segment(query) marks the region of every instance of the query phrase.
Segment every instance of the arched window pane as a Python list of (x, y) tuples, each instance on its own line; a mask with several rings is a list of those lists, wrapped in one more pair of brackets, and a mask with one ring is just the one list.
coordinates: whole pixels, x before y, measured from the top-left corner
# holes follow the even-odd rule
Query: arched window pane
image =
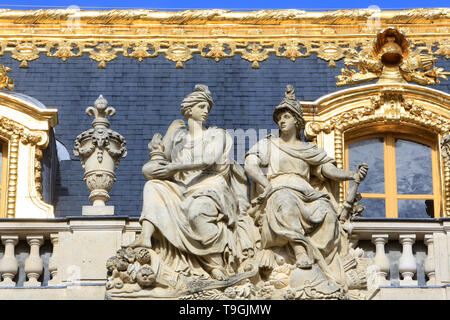
[(400, 139), (396, 139), (395, 147), (396, 159), (397, 189), (397, 194), (433, 194), (432, 166), (431, 147), (411, 141)]
[(385, 200), (383, 199), (372, 199), (364, 198), (359, 201), (366, 209), (362, 212), (362, 216), (366, 218), (383, 218), (386, 216), (385, 209)]
[(433, 217), (434, 213), (434, 204), (433, 200), (415, 200), (403, 199), (398, 201), (398, 218), (428, 218)]
[(384, 145), (383, 138), (376, 138), (374, 139), (368, 139), (356, 142), (349, 145), (349, 170), (356, 170), (358, 165), (362, 163), (367, 163), (369, 167), (369, 171), (365, 180), (359, 187), (359, 192), (364, 193), (385, 193), (384, 170)]

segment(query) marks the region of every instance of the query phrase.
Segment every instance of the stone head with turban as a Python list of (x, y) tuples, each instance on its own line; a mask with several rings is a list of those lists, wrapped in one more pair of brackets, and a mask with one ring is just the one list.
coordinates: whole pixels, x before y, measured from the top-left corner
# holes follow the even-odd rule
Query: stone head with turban
[(183, 100), (181, 104), (181, 112), (186, 119), (190, 118), (189, 117), (190, 109), (197, 104), (201, 102), (207, 102), (209, 106), (207, 111), (210, 111), (214, 103), (210, 92), (208, 86), (201, 84), (196, 84), (194, 90), (194, 91), (186, 96)]

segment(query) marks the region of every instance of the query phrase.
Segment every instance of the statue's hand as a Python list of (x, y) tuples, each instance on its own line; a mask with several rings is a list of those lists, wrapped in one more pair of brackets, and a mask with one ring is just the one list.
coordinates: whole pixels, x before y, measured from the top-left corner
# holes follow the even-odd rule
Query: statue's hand
[(162, 179), (167, 178), (175, 174), (178, 170), (177, 165), (171, 163), (167, 164), (166, 164), (163, 162), (159, 163), (162, 165), (161, 167), (154, 170), (152, 174), (152, 176), (153, 176), (158, 179)]
[(357, 170), (355, 174), (354, 175), (354, 180), (359, 183), (363, 181), (366, 177), (368, 170), (368, 164), (364, 163), (363, 163), (359, 165)]
[(263, 193), (257, 197), (257, 198), (252, 201), (253, 204), (259, 204), (263, 202), (270, 192), (271, 192), (273, 187), (272, 187), (271, 183), (268, 183), (264, 189)]

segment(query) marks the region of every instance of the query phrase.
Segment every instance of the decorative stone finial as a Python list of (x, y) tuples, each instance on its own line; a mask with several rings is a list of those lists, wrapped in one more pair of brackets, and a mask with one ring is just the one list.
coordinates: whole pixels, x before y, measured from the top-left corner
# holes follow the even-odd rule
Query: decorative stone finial
[(14, 83), (13, 79), (7, 76), (7, 73), (11, 71), (12, 70), (8, 67), (3, 66), (5, 65), (0, 65), (0, 89), (2, 89), (6, 88), (11, 91), (15, 90), (14, 89)]
[(84, 178), (90, 191), (89, 201), (93, 202), (93, 206), (83, 206), (83, 215), (112, 215), (114, 212), (114, 207), (104, 205), (110, 198), (108, 193), (111, 189), (113, 183), (116, 179), (114, 171), (118, 166), (121, 157), (125, 157), (127, 153), (125, 138), (110, 128), (110, 123), (106, 117), (115, 115), (115, 109), (109, 106), (107, 101), (101, 94), (95, 102), (95, 107), (88, 107), (85, 114), (95, 116), (92, 125), (93, 128), (86, 131), (77, 136), (74, 146), (74, 155), (80, 158), (82, 166), (85, 170)]
[(110, 127), (110, 124), (107, 118), (107, 116), (114, 116), (116, 111), (114, 107), (108, 106), (108, 103), (106, 99), (101, 95), (100, 95), (94, 103), (95, 107), (91, 106), (86, 109), (86, 115), (90, 115), (95, 117), (92, 123), (93, 128), (94, 127), (98, 125), (103, 125), (108, 128)]
[(291, 85), (287, 85), (286, 88), (285, 95), (286, 99), (292, 100), (296, 100), (294, 87)]

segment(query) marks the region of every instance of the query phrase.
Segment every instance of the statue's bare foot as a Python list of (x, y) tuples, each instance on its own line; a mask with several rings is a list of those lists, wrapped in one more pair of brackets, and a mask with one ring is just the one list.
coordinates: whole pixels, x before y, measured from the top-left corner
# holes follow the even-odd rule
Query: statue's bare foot
[(220, 281), (224, 281), (228, 279), (228, 278), (221, 270), (216, 268), (212, 270), (211, 274), (213, 278)]
[(137, 239), (127, 246), (133, 248), (140, 247), (151, 248), (152, 246), (150, 239), (145, 238), (141, 237)]
[(301, 255), (298, 259), (296, 263), (296, 266), (301, 269), (308, 269), (312, 267), (313, 263), (314, 262), (305, 255)]

